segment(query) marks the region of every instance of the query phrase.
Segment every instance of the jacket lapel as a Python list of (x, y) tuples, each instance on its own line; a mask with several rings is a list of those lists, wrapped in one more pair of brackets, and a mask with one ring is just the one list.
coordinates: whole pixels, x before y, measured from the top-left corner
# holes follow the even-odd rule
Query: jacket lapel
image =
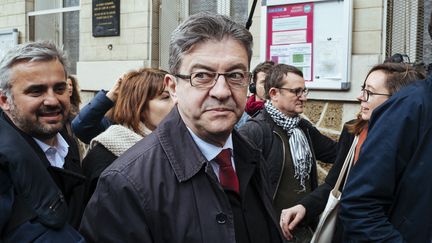
[[(200, 171), (202, 167), (206, 165), (208, 162), (194, 141), (179, 114), (176, 106), (172, 110), (154, 132), (156, 133), (172, 167), (177, 179), (181, 182), (188, 180)], [(180, 141), (178, 142), (172, 142), (174, 141)]]

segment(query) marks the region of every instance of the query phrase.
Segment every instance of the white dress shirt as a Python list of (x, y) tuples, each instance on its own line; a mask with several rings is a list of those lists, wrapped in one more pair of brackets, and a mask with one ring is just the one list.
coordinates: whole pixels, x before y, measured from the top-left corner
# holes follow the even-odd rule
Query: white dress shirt
[(58, 132), (56, 136), (57, 142), (55, 146), (51, 146), (34, 137), (33, 138), (36, 142), (41, 148), (45, 154), (48, 160), (52, 166), (60, 168), (63, 168), (65, 160), (65, 158), (67, 155), (69, 146), (62, 136)]

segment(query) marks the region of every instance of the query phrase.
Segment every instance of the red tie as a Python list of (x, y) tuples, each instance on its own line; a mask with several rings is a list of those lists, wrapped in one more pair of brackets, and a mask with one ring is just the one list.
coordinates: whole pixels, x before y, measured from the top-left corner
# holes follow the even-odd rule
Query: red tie
[(234, 191), (239, 194), (239, 184), (237, 176), (232, 166), (231, 159), (231, 153), (230, 149), (223, 149), (215, 158), (214, 160), (219, 164), (219, 179), (220, 183), (224, 189), (226, 189)]

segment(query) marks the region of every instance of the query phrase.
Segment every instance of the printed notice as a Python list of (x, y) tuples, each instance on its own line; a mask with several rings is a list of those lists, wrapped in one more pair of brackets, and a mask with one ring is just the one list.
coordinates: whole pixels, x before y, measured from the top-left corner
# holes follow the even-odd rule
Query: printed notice
[(276, 45), (286, 44), (299, 43), (305, 43), (306, 41), (306, 30), (299, 30), (297, 31), (290, 31), (278, 32), (274, 32), (272, 37), (273, 39), (273, 44)]
[(293, 4), (268, 7), (267, 20), (267, 60), (271, 60), (277, 63), (285, 63), (299, 68), (303, 72), (305, 81), (312, 81), (313, 73), (314, 72), (312, 64), (313, 50), (313, 15), (314, 3), (304, 3), (302, 4)]
[(300, 16), (296, 17), (278, 18), (277, 18), (273, 20), (272, 26), (273, 30), (274, 31), (293, 30), (302, 29), (306, 29), (307, 27), (307, 17), (305, 16)]
[(270, 52), (271, 60), (280, 63), (288, 64), (296, 67), (302, 70), (305, 80), (308, 81), (312, 80), (312, 72), (311, 74), (312, 68), (312, 43), (304, 43), (302, 44), (278, 45), (270, 46)]
[(316, 59), (317, 68), (315, 76), (319, 79), (327, 79), (338, 80), (342, 78), (341, 67), (342, 60), (339, 60), (340, 54), (340, 48), (341, 42), (337, 38), (333, 38), (330, 40), (320, 40), (318, 44), (319, 44), (319, 48), (317, 48), (317, 52)]

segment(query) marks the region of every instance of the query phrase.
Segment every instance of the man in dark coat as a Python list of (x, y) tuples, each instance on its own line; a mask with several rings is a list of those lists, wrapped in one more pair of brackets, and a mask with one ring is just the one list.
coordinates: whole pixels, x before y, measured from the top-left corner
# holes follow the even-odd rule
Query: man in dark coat
[(77, 231), (72, 228), (78, 226), (83, 212), (84, 178), (81, 174), (78, 148), (74, 141), (69, 137), (64, 129), (70, 105), (67, 89), (64, 52), (49, 42), (34, 42), (19, 45), (8, 51), (0, 63), (0, 124), (1, 144), (0, 144), (1, 202), (0, 239), (9, 242), (53, 242), (57, 241), (66, 242), (79, 242), (84, 241)]
[(235, 124), (241, 116), (245, 106), (247, 90), (250, 79), (249, 65), (252, 53), (252, 36), (246, 29), (224, 16), (210, 13), (201, 13), (190, 17), (173, 32), (170, 45), (170, 74), (165, 76), (171, 95), (177, 103), (175, 107), (153, 133), (128, 150), (103, 172), (95, 191), (85, 211), (81, 227), (81, 232), (89, 242), (235, 242), (282, 242), (282, 236), (273, 212), (264, 173), (260, 152), (233, 130)]
[[(288, 208), (295, 205), (306, 195), (316, 188), (318, 183), (317, 178), (316, 159), (329, 163), (333, 163), (336, 157), (336, 142), (321, 133), (309, 122), (299, 116), (302, 112), (308, 91), (305, 87), (305, 83), (302, 72), (295, 67), (284, 64), (276, 64), (268, 73), (265, 84), (265, 92), (267, 100), (263, 109), (250, 119), (239, 129), (240, 133), (250, 139), (255, 145), (261, 149), (266, 162), (265, 167), (268, 171), (274, 207), (279, 216), (283, 208)], [(296, 239), (305, 242), (310, 240), (312, 233), (306, 225), (302, 225), (295, 233)], [(311, 227), (318, 219), (308, 222)]]
[(418, 82), (403, 89), (398, 93), (394, 95), (373, 112), (369, 125), (368, 135), (361, 149), (358, 161), (350, 173), (342, 195), (340, 211), (340, 217), (346, 233), (344, 242), (432, 242), (432, 131), (432, 76), (426, 80)]

